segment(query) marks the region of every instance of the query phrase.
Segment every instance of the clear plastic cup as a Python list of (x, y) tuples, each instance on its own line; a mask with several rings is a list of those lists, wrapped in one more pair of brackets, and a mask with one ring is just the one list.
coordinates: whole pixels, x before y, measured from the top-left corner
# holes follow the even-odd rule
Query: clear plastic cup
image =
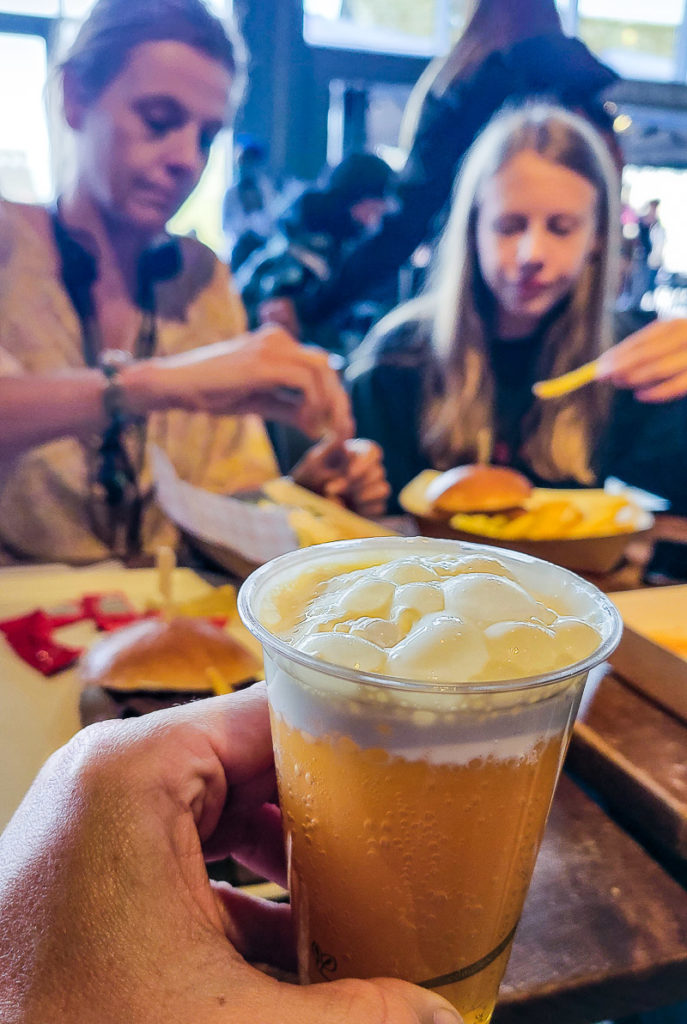
[[(529, 556), (478, 545), (422, 538), (383, 538), (321, 545), (283, 555), (254, 572), (240, 590), (238, 610), (263, 647), (280, 797), (289, 863), (289, 884), (296, 922), (300, 980), (304, 983), (348, 977), (395, 976), (432, 988), (454, 1004), (468, 1024), (490, 1020), (511, 948), (582, 691), (590, 670), (606, 659), (618, 643), (623, 628), (616, 608), (598, 589), (568, 571)], [(332, 569), (329, 575), (416, 554), (483, 555), (511, 566), (526, 588), (564, 601), (570, 612), (597, 627), (601, 643), (591, 655), (565, 668), (540, 676), (485, 683), (412, 681), (336, 667), (297, 650), (275, 634), (273, 595), (319, 565)]]

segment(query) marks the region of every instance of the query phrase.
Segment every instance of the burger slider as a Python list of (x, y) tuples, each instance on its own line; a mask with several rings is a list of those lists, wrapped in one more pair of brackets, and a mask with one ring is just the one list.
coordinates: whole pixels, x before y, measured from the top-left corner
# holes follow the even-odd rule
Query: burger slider
[(509, 468), (484, 464), (469, 464), (450, 469), (433, 479), (426, 491), (426, 500), (437, 514), (448, 516), (458, 513), (494, 513), (522, 508), (531, 494), (533, 487), (529, 480), (518, 472)]
[(223, 629), (201, 618), (177, 617), (170, 620), (147, 618), (115, 631), (93, 645), (81, 659), (79, 673), (83, 688), (81, 704), (82, 719), (86, 722), (104, 718), (137, 715), (154, 709), (240, 688), (263, 676), (260, 661)]

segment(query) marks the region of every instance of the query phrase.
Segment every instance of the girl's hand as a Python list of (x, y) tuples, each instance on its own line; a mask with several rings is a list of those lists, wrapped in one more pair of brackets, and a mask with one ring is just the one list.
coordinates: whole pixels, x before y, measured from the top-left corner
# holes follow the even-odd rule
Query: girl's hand
[(350, 437), (354, 431), (348, 398), (324, 351), (300, 345), (281, 327), (269, 326), (231, 341), (220, 342), (177, 355), (153, 360), (160, 407), (178, 407), (217, 414), (257, 413), (264, 418), (278, 420), (292, 424), (315, 439), (327, 432), (341, 439)]
[(340, 501), (363, 516), (378, 516), (384, 513), (390, 492), (383, 465), (381, 448), (374, 442), (364, 439), (352, 439), (341, 442), (336, 438), (327, 438), (311, 448), (292, 471), (292, 476), (296, 482), (326, 497)]
[(657, 321), (636, 332), (601, 356), (598, 361), (597, 380), (609, 380), (617, 387), (634, 391), (637, 399), (647, 402), (664, 402), (682, 397), (687, 394), (687, 318), (667, 321)]

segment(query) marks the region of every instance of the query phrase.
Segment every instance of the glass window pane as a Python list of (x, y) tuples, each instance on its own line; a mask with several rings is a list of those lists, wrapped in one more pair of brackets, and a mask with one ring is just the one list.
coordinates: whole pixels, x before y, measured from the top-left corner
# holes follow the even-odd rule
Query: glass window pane
[(450, 42), (456, 39), (465, 26), (470, 5), (470, 0), (448, 0), (448, 5), (449, 33), (447, 36)]
[(57, 16), (59, 13), (59, 0), (0, 0), (0, 14), (7, 13), (37, 16)]
[(675, 75), (675, 49), (677, 30), (684, 14), (684, 0), (621, 0), (579, 0), (579, 35), (596, 54), (626, 77), (638, 79), (671, 80)]
[(45, 39), (37, 36), (0, 34), (0, 95), (12, 98), (12, 102), (0, 103), (0, 195), (19, 201), (48, 201), (52, 194), (52, 181), (49, 144), (43, 95), (47, 71)]
[(685, 190), (687, 186), (687, 171), (669, 168), (628, 166), (624, 169), (623, 182), (626, 187), (630, 206), (640, 214), (652, 199), (660, 199), (659, 215), (666, 232), (666, 239), (663, 263), (665, 271), (670, 274), (687, 275), (687, 207), (684, 202)]
[[(445, 47), (449, 4), (446, 0), (304, 0), (304, 34), (307, 42), (315, 45), (393, 53), (430, 55)], [(437, 30), (440, 23), (443, 30)], [(453, 6), (461, 7), (459, 2)]]
[(94, 5), (95, 0), (62, 0), (63, 12), (64, 17), (78, 19), (82, 19), (86, 17)]
[[(95, 0), (62, 0), (63, 16), (73, 18), (84, 18), (90, 11), (94, 5)], [(212, 11), (220, 16), (226, 16), (228, 8), (227, 0), (206, 0), (207, 5)], [(14, 2), (20, 5), (28, 2), (32, 5), (41, 2), (46, 5), (50, 2), (55, 9), (58, 5), (58, 0), (14, 0)], [(5, 6), (6, 0), (0, 0), (0, 10)]]

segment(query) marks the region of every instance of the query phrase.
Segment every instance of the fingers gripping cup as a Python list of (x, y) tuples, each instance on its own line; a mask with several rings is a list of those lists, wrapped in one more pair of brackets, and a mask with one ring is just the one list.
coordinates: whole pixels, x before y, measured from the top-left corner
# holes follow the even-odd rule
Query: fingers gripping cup
[(238, 599), (241, 616), (263, 645), (302, 983), (350, 977), (397, 976), (435, 990), (455, 1005), (468, 1024), (489, 1021), (530, 880), (556, 782), (588, 671), (605, 659), (618, 643), (622, 625), (613, 604), (597, 589), (567, 571), (528, 556), (475, 545), (418, 538), (385, 538), (322, 545), (288, 554), (262, 567), (246, 581)]

